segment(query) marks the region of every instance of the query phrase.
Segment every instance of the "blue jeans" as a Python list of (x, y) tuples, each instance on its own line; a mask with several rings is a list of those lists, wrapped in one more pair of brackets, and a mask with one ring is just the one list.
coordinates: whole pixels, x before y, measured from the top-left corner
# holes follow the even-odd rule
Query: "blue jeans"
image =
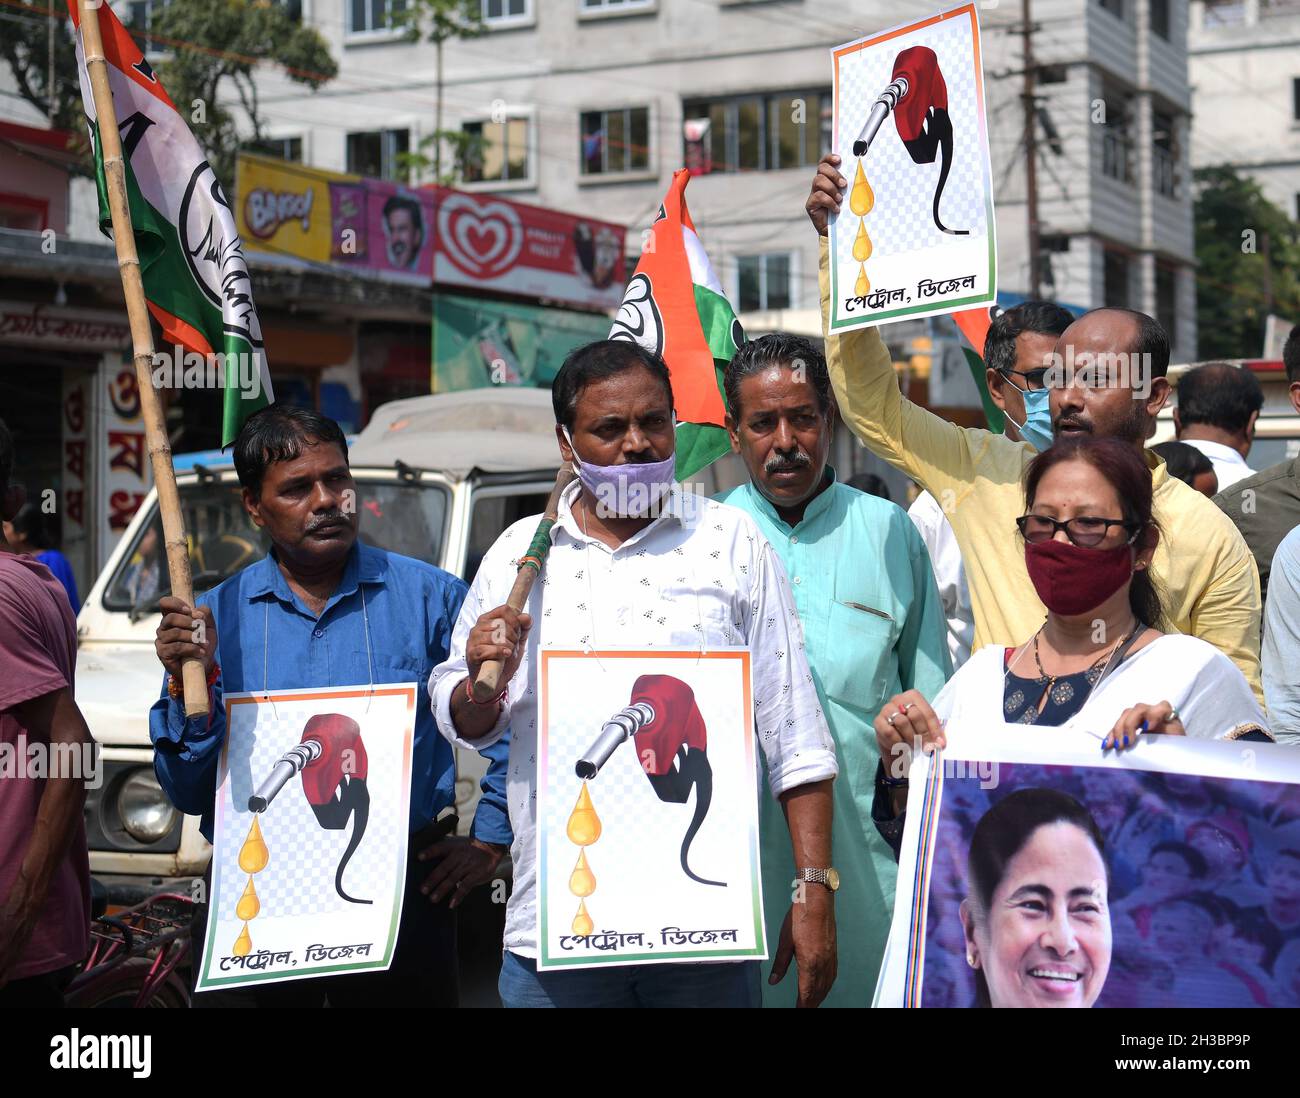
[(575, 1008), (667, 1007), (756, 1008), (761, 1005), (760, 962), (674, 963), (538, 972), (535, 960), (504, 952), (498, 990), (505, 1008)]

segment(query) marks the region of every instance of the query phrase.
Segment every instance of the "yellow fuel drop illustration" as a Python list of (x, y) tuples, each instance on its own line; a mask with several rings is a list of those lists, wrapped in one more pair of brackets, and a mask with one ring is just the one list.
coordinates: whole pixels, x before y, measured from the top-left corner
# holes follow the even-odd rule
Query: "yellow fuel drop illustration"
[(569, 880), (569, 888), (573, 894), (584, 898), (591, 895), (596, 889), (596, 880), (587, 862), (585, 850), (582, 850)]
[(859, 160), (853, 185), (850, 194), (850, 208), (855, 215), (863, 217), (871, 211), (874, 206), (874, 193), (868, 182), (861, 160)]
[(260, 902), (253, 884), (253, 875), (264, 869), (269, 861), (269, 851), (260, 829), (259, 815), (255, 813), (247, 836), (239, 852), (238, 862), (240, 869), (249, 874), (247, 885), (238, 902), (235, 911), (236, 917), (245, 923), (232, 949), (234, 956), (247, 956), (251, 951), (252, 945), (248, 922), (260, 913)]
[(872, 244), (865, 228), (865, 221), (862, 221), (854, 241), (852, 252), (854, 259), (862, 263), (872, 255)]
[(859, 271), (854, 288), (855, 296), (864, 297), (871, 291), (871, 284), (865, 270), (865, 261), (869, 259), (874, 248), (865, 226), (865, 217), (874, 207), (874, 193), (866, 177), (861, 159), (859, 159), (853, 184), (850, 194), (850, 210), (861, 219), (852, 247), (852, 256), (859, 264)]
[(596, 842), (601, 836), (601, 824), (593, 805), (587, 783), (584, 781), (577, 801), (567, 823), (566, 833), (571, 842), (580, 847), (579, 858), (569, 878), (569, 890), (580, 899), (579, 909), (572, 923), (572, 934), (579, 936), (588, 936), (594, 932), (594, 923), (586, 908), (585, 899), (593, 894), (596, 888), (596, 879), (588, 863), (585, 848)]
[(601, 824), (592, 804), (586, 781), (584, 781), (576, 805), (567, 823), (566, 832), (569, 839), (576, 845), (584, 847), (595, 843), (601, 835)]
[(236, 916), (246, 922), (256, 917), (260, 910), (260, 903), (255, 890), (251, 874), (245, 889), (236, 907)]
[(265, 868), (269, 860), (269, 852), (262, 835), (257, 815), (254, 814), (251, 828), (239, 854), (238, 864), (243, 871), (250, 874), (256, 873)]
[(583, 936), (590, 936), (594, 930), (594, 923), (586, 910), (585, 900), (581, 900), (577, 914), (574, 918), (571, 929), (574, 935)]

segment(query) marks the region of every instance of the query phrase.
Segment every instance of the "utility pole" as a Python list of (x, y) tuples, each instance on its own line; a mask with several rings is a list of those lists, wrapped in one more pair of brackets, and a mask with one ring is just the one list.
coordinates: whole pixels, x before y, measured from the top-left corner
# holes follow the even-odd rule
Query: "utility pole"
[(47, 87), (49, 123), (52, 129), (55, 125), (56, 107), (55, 78), (55, 29), (56, 19), (53, 8), (53, 0), (50, 0), (51, 9), (47, 21)]
[(1026, 152), (1026, 195), (1028, 226), (1029, 275), (1029, 298), (1038, 299), (1041, 293), (1041, 259), (1039, 214), (1038, 210), (1035, 81), (1035, 69), (1032, 46), (1031, 0), (1022, 0), (1024, 137)]

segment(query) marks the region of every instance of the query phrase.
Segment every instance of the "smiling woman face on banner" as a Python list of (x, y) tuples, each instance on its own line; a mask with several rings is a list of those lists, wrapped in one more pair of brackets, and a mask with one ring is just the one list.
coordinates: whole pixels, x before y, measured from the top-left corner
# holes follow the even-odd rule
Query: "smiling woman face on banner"
[(1101, 992), (1111, 965), (1112, 937), (1108, 900), (1109, 872), (1102, 855), (1102, 837), (1087, 810), (1069, 795), (1048, 789), (1028, 789), (1009, 794), (983, 815), (972, 836), (968, 872), (970, 893), (960, 906), (968, 964), (975, 970), (979, 1005), (997, 1007), (1091, 1007)]

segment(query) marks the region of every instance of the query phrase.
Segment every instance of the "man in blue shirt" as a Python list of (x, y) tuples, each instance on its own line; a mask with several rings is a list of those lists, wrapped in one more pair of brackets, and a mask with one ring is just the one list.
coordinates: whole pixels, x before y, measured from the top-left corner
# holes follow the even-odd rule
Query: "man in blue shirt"
[[(149, 715), (156, 774), (177, 808), (201, 816), (200, 832), (211, 841), (217, 764), (226, 733), (223, 693), (394, 682), (419, 683), (412, 760), (411, 832), (421, 832), (454, 800), (455, 766), (452, 749), (435, 727), (427, 690), (428, 674), (444, 659), (467, 586), (435, 566), (359, 543), (356, 487), (348, 465), (346, 439), (336, 423), (313, 412), (273, 405), (249, 418), (234, 445), (234, 460), (250, 520), (269, 534), (272, 551), (197, 600), (196, 612), (174, 597), (164, 598), (155, 649), (169, 676)], [(473, 887), (490, 879), (511, 840), (505, 796), (505, 744), (482, 753), (491, 760), (470, 839), (434, 843), (413, 836), (396, 950), (389, 971), (275, 983), (244, 992), (207, 992), (195, 999), (199, 1006), (251, 995), (258, 1005), (454, 1006), (458, 1002), (455, 909)], [(210, 685), (210, 715), (186, 719), (180, 686), (181, 663), (190, 656), (202, 659)], [(201, 956), (208, 906), (197, 904), (192, 930), (195, 957)]]
[[(790, 581), (818, 699), (835, 743), (841, 775), (834, 785), (832, 849), (836, 852), (838, 882), (830, 886), (808, 882), (806, 889), (836, 887), (839, 976), (822, 1006), (867, 1006), (871, 1003), (893, 911), (897, 864), (870, 819), (879, 760), (872, 720), (901, 683), (932, 698), (951, 674), (944, 617), (929, 558), (919, 534), (901, 507), (838, 482), (828, 463), (835, 408), (826, 362), (819, 349), (802, 337), (774, 333), (745, 344), (726, 367), (725, 384), (732, 446), (745, 460), (751, 480), (717, 498), (750, 513), (782, 561)], [(763, 803), (760, 810), (760, 843), (766, 917), (769, 927), (781, 925), (796, 876), (778, 807)], [(764, 1006), (795, 1006), (795, 989), (784, 977), (791, 958), (783, 932), (763, 994)]]

